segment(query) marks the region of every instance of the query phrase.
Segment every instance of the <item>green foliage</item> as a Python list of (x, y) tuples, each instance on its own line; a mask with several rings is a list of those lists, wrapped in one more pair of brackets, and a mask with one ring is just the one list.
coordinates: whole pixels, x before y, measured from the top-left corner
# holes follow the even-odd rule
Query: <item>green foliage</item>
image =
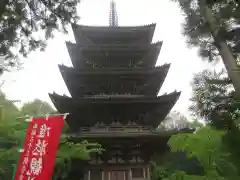
[[(226, 133), (227, 132), (220, 131), (207, 126), (200, 129), (192, 134), (180, 134), (172, 136), (169, 142), (170, 148), (171, 146), (171, 151), (176, 152), (181, 151), (186, 152), (189, 158), (196, 157), (202, 165), (204, 169), (204, 176), (198, 178), (200, 179), (204, 179), (208, 180), (212, 179), (231, 180), (239, 179), (239, 175), (236, 168), (233, 164), (230, 157), (230, 153), (226, 149), (224, 145), (222, 140)], [(192, 178), (191, 175), (187, 175), (184, 179)], [(183, 176), (186, 176), (184, 173)], [(196, 178), (196, 176), (193, 177)]]
[[(200, 129), (195, 133), (191, 134), (186, 133), (175, 135), (172, 136), (169, 142), (172, 152), (181, 151), (187, 152), (188, 157), (197, 157), (201, 164), (207, 167), (213, 164), (212, 161), (214, 161), (219, 158), (219, 154), (217, 153), (221, 147), (222, 137), (225, 133), (215, 130), (214, 130), (209, 127), (205, 127)], [(210, 157), (211, 155), (211, 158), (207, 158)]]
[[(7, 58), (5, 62), (6, 66), (10, 66), (17, 65), (16, 59), (19, 54), (25, 57), (32, 51), (37, 49), (44, 50), (46, 46), (46, 40), (53, 37), (54, 30), (62, 31), (67, 33), (67, 25), (71, 22), (76, 22), (79, 18), (77, 15), (77, 5), (81, 0), (17, 0), (0, 0), (0, 56), (4, 56)], [(35, 33), (45, 32), (45, 36), (39, 38)]]
[(0, 91), (0, 119), (1, 121), (4, 117), (5, 120), (10, 121), (14, 119), (18, 116), (20, 115), (20, 111), (18, 109), (13, 103), (13, 102), (7, 99), (6, 98), (5, 94)]
[(17, 157), (17, 153), (15, 152), (17, 152), (15, 148), (12, 148), (8, 150), (7, 151), (2, 149), (0, 149), (0, 179), (3, 180), (7, 180), (12, 178), (13, 168), (14, 168), (13, 164), (15, 164)]
[(176, 174), (180, 174), (184, 171), (186, 175), (190, 175), (194, 177), (198, 175), (198, 176), (203, 174), (203, 169), (200, 165), (200, 163), (195, 159), (197, 158), (190, 158), (188, 159), (185, 152), (170, 152), (159, 158), (154, 158), (155, 160), (155, 164), (153, 164), (153, 168), (152, 179), (154, 180), (158, 180), (167, 179), (165, 180), (172, 179), (176, 179)]
[(64, 137), (62, 137), (61, 142), (58, 153), (57, 152), (56, 162), (56, 166), (54, 170), (55, 171), (54, 176), (55, 179), (60, 178), (67, 178), (69, 171), (70, 173), (71, 167), (71, 163), (72, 159), (84, 160), (88, 160), (90, 159), (90, 155), (94, 153), (101, 153), (103, 150), (99, 144), (95, 143), (88, 143), (87, 141), (83, 141), (78, 143), (70, 143), (67, 136)]
[(151, 178), (154, 180), (170, 180), (170, 174), (174, 173), (173, 172), (168, 170), (167, 168), (159, 166), (156, 166), (154, 169), (153, 173)]
[(18, 148), (19, 144), (23, 144), (22, 143), (20, 138), (25, 136), (26, 130), (26, 129), (28, 125), (26, 122), (22, 121), (16, 121), (12, 120), (10, 121), (2, 120), (0, 123), (0, 173), (0, 178), (1, 176), (3, 180), (11, 179), (11, 178), (13, 171), (14, 166), (12, 165), (16, 164), (16, 161), (18, 157)]
[(57, 157), (60, 157), (64, 159), (68, 159), (70, 160), (72, 158), (85, 160), (89, 160), (90, 156), (90, 154), (95, 153), (99, 153), (103, 150), (99, 144), (95, 143), (88, 143), (87, 141), (83, 141), (79, 143), (73, 143), (69, 142), (68, 138), (63, 138), (65, 142), (61, 142), (61, 143)]
[[(233, 120), (232, 117), (227, 117), (229, 118), (229, 122), (231, 122), (231, 124), (230, 124), (227, 132), (223, 138), (223, 141), (224, 147), (230, 154), (231, 161), (235, 166), (239, 173), (240, 175), (240, 161), (239, 157), (240, 151), (240, 145), (239, 147), (240, 137), (239, 120), (240, 119)], [(239, 118), (239, 117), (240, 116), (236, 117)], [(237, 122), (235, 121), (238, 120)]]
[(174, 171), (169, 171), (169, 169), (162, 167), (157, 167), (157, 169), (156, 167), (153, 175), (152, 178), (154, 180), (211, 180), (209, 179), (204, 178), (206, 177), (194, 175), (189, 175), (182, 171), (178, 171), (172, 172)]
[[(179, 168), (178, 169), (174, 169), (169, 166), (169, 163), (165, 164), (163, 160), (161, 163), (156, 165), (154, 173), (152, 175), (152, 180), (218, 180), (235, 180), (240, 178), (239, 169), (240, 171), (239, 155), (240, 149), (236, 143), (240, 141), (239, 136), (239, 130), (240, 129), (236, 128), (230, 132), (226, 131), (222, 131), (215, 129), (210, 126), (206, 126), (201, 128), (194, 133), (177, 134), (171, 137), (168, 143), (171, 150), (171, 155), (173, 155), (172, 153), (177, 153), (181, 152), (186, 154), (189, 159), (196, 158), (203, 168), (205, 173), (201, 174), (194, 174), (187, 172), (187, 170)], [(184, 166), (185, 163), (190, 163), (187, 161), (181, 165)]]

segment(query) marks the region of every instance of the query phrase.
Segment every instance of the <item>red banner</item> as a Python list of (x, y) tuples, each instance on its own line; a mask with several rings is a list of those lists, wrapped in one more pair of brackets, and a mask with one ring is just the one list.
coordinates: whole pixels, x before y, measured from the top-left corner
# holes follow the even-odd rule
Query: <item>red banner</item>
[(15, 180), (51, 180), (52, 178), (55, 163), (56, 155), (60, 141), (60, 137), (62, 133), (62, 130), (64, 126), (64, 116), (58, 116), (56, 117), (49, 117), (48, 119), (42, 118), (33, 119), (28, 129), (27, 134), (24, 145), (24, 150), (22, 154), (20, 159), (19, 164), (15, 178)]

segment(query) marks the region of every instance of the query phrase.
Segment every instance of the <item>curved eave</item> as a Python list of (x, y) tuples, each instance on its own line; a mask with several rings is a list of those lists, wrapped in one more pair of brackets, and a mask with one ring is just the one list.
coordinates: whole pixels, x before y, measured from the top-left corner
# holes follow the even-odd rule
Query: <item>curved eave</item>
[(102, 33), (106, 34), (106, 35), (110, 33), (132, 33), (145, 32), (146, 34), (149, 38), (149, 42), (151, 42), (153, 37), (154, 32), (156, 27), (156, 23), (154, 23), (150, 24), (141, 26), (90, 26), (82, 25), (72, 24), (72, 29), (76, 40), (80, 31), (87, 34), (88, 32), (96, 34)]
[[(159, 124), (163, 121), (174, 105), (180, 96), (180, 92), (174, 92), (169, 94), (156, 97), (146, 97), (124, 98), (115, 98), (111, 97), (102, 99), (94, 98), (89, 99), (83, 98), (75, 98), (73, 99), (69, 97), (65, 96), (61, 96), (57, 94), (49, 94), (50, 97), (53, 103), (60, 113), (64, 113), (69, 112), (70, 114), (68, 121), (69, 125), (73, 127), (71, 128), (76, 128), (81, 126), (81, 118), (79, 118), (79, 114), (81, 114), (85, 117), (83, 114), (86, 112), (87, 107), (90, 111), (92, 108), (96, 109), (96, 108), (100, 109), (102, 108), (111, 107), (115, 105), (119, 108), (120, 105), (124, 107), (129, 106), (129, 108), (136, 108), (135, 105), (140, 105), (147, 106), (156, 107), (152, 109), (150, 114), (143, 124), (150, 125), (155, 128), (159, 126)], [(96, 123), (94, 118), (87, 119), (87, 124), (94, 124)], [(82, 123), (86, 124), (86, 118)], [(110, 119), (106, 120), (110, 122)]]
[(152, 40), (156, 25), (155, 23), (153, 24), (151, 24), (143, 26), (116, 26), (118, 27), (110, 26), (89, 26), (72, 24), (72, 28), (73, 32), (76, 42), (81, 44), (83, 42), (92, 44), (91, 39), (93, 36), (97, 36), (102, 37), (109, 38), (109, 35), (120, 35), (125, 34), (126, 36), (131, 38), (134, 33), (135, 36), (139, 36), (140, 39), (144, 37), (145, 41), (143, 42), (150, 43)]
[[(112, 133), (102, 133), (88, 134), (74, 133), (70, 133), (68, 134), (71, 140), (79, 140), (83, 138), (84, 138), (84, 140), (88, 139), (89, 140), (95, 140), (99, 138), (100, 142), (105, 142), (106, 144), (106, 140), (115, 140), (116, 142), (116, 138), (118, 138), (122, 140), (126, 138), (129, 140), (135, 140), (137, 139), (144, 142), (147, 140), (148, 141), (156, 143), (155, 141), (158, 141), (159, 143), (159, 138), (166, 138), (166, 143), (170, 137), (179, 133), (192, 133), (195, 131), (192, 129), (183, 129), (181, 130), (171, 130), (164, 132), (160, 132), (154, 131), (146, 133), (117, 133), (113, 135)], [(97, 142), (99, 142), (98, 140)], [(140, 137), (142, 138), (139, 138)]]
[[(66, 96), (62, 96), (55, 93), (49, 95), (54, 104), (61, 106), (63, 105), (66, 107), (71, 108), (75, 106), (79, 106), (90, 104), (105, 104), (103, 103), (112, 104), (129, 104), (136, 103), (155, 104), (159, 104), (171, 102), (175, 103), (178, 99), (181, 93), (182, 92), (178, 92), (174, 91), (172, 93), (156, 97), (133, 97), (135, 98), (127, 97), (122, 97), (120, 98), (116, 97), (100, 98), (73, 98)], [(61, 110), (60, 111), (62, 114)]]
[(105, 44), (97, 45), (99, 44), (80, 45), (66, 41), (66, 45), (69, 51), (69, 52), (73, 52), (73, 49), (78, 51), (81, 50), (95, 51), (98, 50), (108, 50), (106, 51), (113, 50), (143, 50), (147, 51), (149, 49), (153, 48), (157, 49), (161, 49), (163, 42), (164, 41), (158, 41), (154, 43), (148, 44), (133, 44), (129, 45), (119, 44)]
[(167, 66), (163, 72), (161, 81), (158, 82), (160, 83), (156, 83), (157, 87), (156, 86), (157, 90), (158, 88), (157, 93), (159, 93), (162, 86), (165, 80), (170, 68), (170, 64), (168, 64), (168, 68)]
[[(165, 65), (155, 67), (153, 68), (105, 68), (81, 69), (76, 69), (72, 67), (68, 67), (64, 65), (59, 65), (60, 72), (63, 74), (63, 73), (67, 75), (68, 74), (74, 78), (76, 78), (76, 75), (97, 75), (95, 76), (104, 75), (126, 75), (145, 74), (150, 74), (168, 70), (170, 68), (170, 64), (163, 64)], [(63, 76), (65, 76), (64, 74)]]

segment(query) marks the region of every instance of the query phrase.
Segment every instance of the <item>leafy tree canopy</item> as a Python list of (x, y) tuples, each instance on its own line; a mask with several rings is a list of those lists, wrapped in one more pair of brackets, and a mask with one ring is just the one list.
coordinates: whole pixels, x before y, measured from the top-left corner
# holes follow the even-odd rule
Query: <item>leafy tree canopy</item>
[[(161, 180), (214, 180), (235, 180), (240, 178), (238, 170), (232, 160), (230, 153), (223, 142), (224, 136), (226, 136), (226, 132), (215, 129), (209, 126), (206, 126), (201, 128), (194, 133), (184, 133), (173, 135), (170, 139), (168, 143), (172, 152), (184, 152), (189, 159), (196, 158), (203, 168), (205, 173), (201, 174), (191, 174), (185, 171), (181, 170), (170, 171), (166, 167), (158, 166), (158, 171), (154, 175), (154, 179)], [(184, 163), (189, 163), (188, 161)]]
[[(81, 0), (1, 0), (0, 3), (0, 56), (4, 56), (6, 59), (4, 65), (4, 67), (17, 65), (18, 61), (15, 60), (21, 55), (25, 57), (32, 51), (39, 49), (44, 50), (46, 46), (46, 40), (53, 37), (54, 30), (62, 31), (66, 33), (67, 31), (67, 25), (71, 22), (76, 22), (79, 18), (77, 14), (77, 5)], [(41, 36), (38, 34), (42, 32), (45, 33), (45, 36)]]
[[(182, 151), (186, 152), (189, 157), (196, 157), (202, 165), (204, 169), (205, 175), (199, 179), (220, 179), (224, 180), (225, 179), (230, 180), (239, 179), (239, 175), (229, 157), (229, 152), (224, 148), (222, 140), (226, 132), (214, 129), (210, 127), (206, 126), (191, 134), (180, 134), (172, 136), (169, 142), (170, 147), (173, 152)], [(189, 178), (192, 176), (186, 176)]]
[(2, 120), (3, 118), (8, 121), (10, 121), (14, 119), (21, 114), (20, 113), (20, 112), (18, 108), (14, 105), (13, 101), (11, 101), (7, 99), (6, 98), (5, 94), (0, 91), (0, 119)]

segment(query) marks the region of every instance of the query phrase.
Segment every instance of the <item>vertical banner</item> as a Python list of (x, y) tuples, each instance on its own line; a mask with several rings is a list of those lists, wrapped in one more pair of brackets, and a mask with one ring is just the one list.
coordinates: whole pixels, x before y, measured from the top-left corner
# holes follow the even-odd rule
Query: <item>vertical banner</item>
[(57, 116), (55, 117), (49, 117), (48, 119), (44, 118), (39, 118), (33, 119), (28, 129), (27, 134), (24, 145), (24, 150), (21, 156), (15, 178), (15, 180), (51, 180), (53, 175), (54, 167), (55, 163), (56, 155), (60, 141), (60, 137), (62, 133), (62, 130), (64, 126), (64, 116)]

